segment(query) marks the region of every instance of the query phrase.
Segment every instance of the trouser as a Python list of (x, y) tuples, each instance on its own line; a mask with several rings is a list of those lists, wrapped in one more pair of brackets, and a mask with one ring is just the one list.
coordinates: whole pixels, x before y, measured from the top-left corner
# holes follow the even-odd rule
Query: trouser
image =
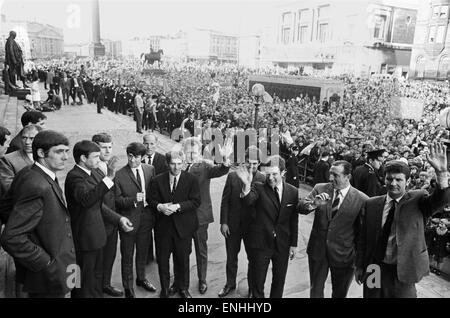
[(141, 132), (142, 130), (142, 113), (138, 112), (140, 111), (135, 111), (136, 128), (136, 132)]
[(103, 249), (103, 273), (102, 288), (107, 287), (111, 285), (111, 281), (112, 271), (117, 251), (118, 233), (118, 229), (116, 227), (109, 236), (108, 234), (106, 244)]
[[(242, 231), (240, 227), (230, 228), (230, 234), (226, 240), (225, 239), (227, 260), (226, 263), (226, 285), (232, 287), (236, 287), (236, 281), (238, 266), (238, 255), (240, 251), (241, 247), (241, 243), (243, 239), (243, 235)], [(249, 290), (251, 290), (252, 282), (252, 275), (250, 266), (248, 266), (247, 275)], [(244, 240), (244, 244), (249, 262), (250, 262), (250, 259), (246, 243)]]
[(55, 94), (59, 95), (60, 91), (60, 87), (59, 84), (54, 84), (54, 88)]
[(389, 264), (381, 263), (380, 268), (381, 275), (380, 288), (369, 288), (364, 281), (363, 297), (366, 298), (417, 298), (417, 293), (415, 283), (405, 283), (398, 280), (397, 268), (397, 264)]
[(97, 100), (97, 113), (101, 113), (101, 111), (103, 107), (103, 101), (99, 100)]
[(80, 288), (74, 288), (72, 291), (72, 298), (103, 298), (102, 286), (103, 270), (103, 248), (91, 251), (77, 251), (76, 255), (77, 263), (80, 267), (81, 271), (81, 281)]
[(324, 298), (324, 289), (329, 269), (331, 273), (332, 289), (332, 298), (344, 298), (346, 297), (354, 275), (354, 266), (336, 267), (329, 266), (327, 258), (315, 260), (308, 256), (309, 271), (310, 273), (310, 298)]
[(197, 231), (195, 232), (193, 237), (196, 255), (197, 268), (198, 278), (200, 283), (206, 283), (207, 270), (208, 258), (208, 248), (207, 244), (208, 234), (208, 224), (204, 224), (199, 226)]
[(256, 298), (264, 298), (264, 286), (266, 279), (268, 268), (271, 261), (272, 263), (272, 281), (271, 285), (270, 298), (282, 298), (283, 294), (288, 264), (289, 253), (289, 249), (281, 252), (274, 249), (262, 249), (250, 248), (252, 272), (253, 274), (253, 296)]
[(63, 88), (62, 91), (64, 105), (69, 105), (69, 101), (70, 91), (67, 89)]
[(154, 256), (154, 244), (153, 233), (154, 232), (150, 231), (149, 247), (148, 251), (147, 260), (147, 264), (148, 264), (156, 257), (157, 260), (157, 256), (158, 255)]
[[(169, 263), (171, 254), (173, 255), (174, 269), (174, 286), (178, 289), (189, 290), (190, 274), (189, 257), (191, 250), (192, 237), (188, 237), (180, 238), (173, 223), (163, 229), (165, 231), (159, 231), (155, 227), (155, 236), (156, 250), (158, 257), (158, 269), (160, 278), (161, 288), (162, 291), (168, 291), (170, 283), (170, 268)], [(168, 222), (173, 222), (173, 220), (165, 220)]]
[(144, 110), (142, 117), (142, 125), (144, 129), (144, 130), (148, 130), (150, 127), (150, 115), (152, 115), (148, 112), (150, 111)]
[(16, 287), (15, 278), (16, 270), (13, 258), (4, 250), (0, 248), (0, 298), (12, 298), (16, 297)]
[(122, 282), (125, 289), (129, 289), (134, 286), (133, 277), (133, 259), (134, 251), (136, 248), (136, 270), (137, 280), (141, 281), (145, 279), (145, 268), (148, 248), (149, 236), (150, 231), (153, 226), (153, 219), (150, 211), (147, 207), (142, 213), (139, 228), (127, 233), (120, 231), (120, 236), (121, 240), (120, 243), (122, 274)]

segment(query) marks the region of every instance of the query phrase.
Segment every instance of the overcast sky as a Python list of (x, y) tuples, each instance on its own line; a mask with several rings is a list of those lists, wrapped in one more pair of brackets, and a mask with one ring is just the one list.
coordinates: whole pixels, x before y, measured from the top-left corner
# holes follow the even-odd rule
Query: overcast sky
[[(235, 34), (254, 34), (266, 26), (273, 17), (271, 12), (275, 6), (294, 2), (290, 0), (194, 0), (104, 0), (100, 0), (100, 24), (102, 38), (106, 38), (114, 40), (124, 40), (137, 36), (159, 35), (173, 34), (180, 30), (193, 27), (202, 28), (208, 28)], [(72, 43), (87, 42), (91, 40), (91, 1), (85, 0), (0, 0), (2, 14), (6, 15), (7, 20), (29, 20), (46, 23), (63, 28), (65, 42)], [(391, 3), (399, 3), (407, 1), (405, 0), (384, 0)], [(407, 0), (409, 2), (428, 1), (426, 0)], [(349, 1), (347, 0), (332, 0), (336, 1)]]

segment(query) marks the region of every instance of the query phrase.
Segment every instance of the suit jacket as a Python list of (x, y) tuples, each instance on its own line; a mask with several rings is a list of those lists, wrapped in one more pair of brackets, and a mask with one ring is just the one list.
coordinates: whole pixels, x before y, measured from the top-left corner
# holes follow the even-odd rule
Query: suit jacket
[[(418, 190), (408, 191), (399, 202), (395, 211), (397, 251), (397, 270), (398, 278), (401, 282), (408, 283), (417, 283), (425, 276), (429, 274), (429, 258), (424, 233), (424, 220), (428, 217), (438, 212), (447, 204), (450, 202), (450, 187), (444, 190), (436, 188), (432, 195), (423, 190)], [(375, 254), (379, 238), (381, 237), (382, 231), (381, 222), (386, 195), (370, 198), (366, 203), (361, 214), (361, 220), (362, 228), (358, 243), (357, 267), (366, 269), (368, 265), (374, 263)]]
[(298, 215), (297, 211), (298, 203), (298, 190), (293, 186), (283, 181), (283, 192), (280, 204), (273, 190), (266, 182), (262, 183), (257, 182), (253, 185), (249, 194), (242, 198), (245, 206), (255, 206), (254, 215), (251, 215), (251, 221), (248, 231), (248, 244), (250, 248), (267, 249), (277, 249), (280, 253), (285, 253), (289, 251), (289, 247), (296, 247), (298, 234)]
[[(107, 236), (111, 235), (118, 226), (121, 216), (120, 214), (116, 213), (115, 200), (115, 195), (114, 191), (109, 191), (103, 196), (103, 200), (101, 208), (106, 234)], [(97, 169), (92, 172), (92, 176), (96, 181), (97, 183), (101, 182), (105, 175), (101, 169)]]
[[(254, 207), (246, 207), (240, 199), (240, 195), (242, 191), (243, 186), (242, 182), (235, 172), (232, 172), (228, 174), (222, 196), (220, 215), (220, 224), (227, 224), (230, 228), (232, 233), (236, 229), (241, 229), (245, 237), (248, 229), (250, 215), (254, 215), (255, 211), (246, 211), (249, 209), (254, 209)], [(265, 176), (261, 172), (257, 171), (252, 181), (252, 185), (256, 182), (265, 182)]]
[(203, 225), (208, 224), (214, 222), (210, 192), (210, 180), (213, 178), (217, 178), (222, 176), (228, 173), (230, 167), (226, 167), (223, 165), (214, 165), (206, 161), (203, 161), (198, 163), (194, 163), (190, 166), (189, 173), (190, 173), (197, 177), (199, 184), (200, 189), (201, 203), (197, 210), (199, 225)]
[(65, 191), (69, 212), (71, 216), (73, 234), (75, 246), (77, 251), (90, 251), (102, 248), (106, 243), (106, 233), (102, 215), (102, 205), (105, 194), (110, 191), (104, 182), (98, 182), (91, 174), (91, 176), (75, 164), (73, 169), (68, 173), (65, 182)]
[(377, 172), (373, 168), (367, 164), (363, 164), (355, 169), (353, 173), (353, 177), (352, 179), (354, 187), (358, 189), (366, 194), (370, 197), (373, 197), (381, 194), (381, 190), (382, 186), (379, 181)]
[[(139, 229), (141, 217), (141, 213), (144, 211), (144, 206), (143, 202), (136, 203), (136, 196), (138, 192), (142, 192), (141, 185), (139, 185), (135, 176), (131, 168), (127, 165), (117, 171), (115, 178), (115, 198), (116, 212), (123, 216), (127, 217), (132, 222), (134, 229), (128, 234), (134, 234)], [(144, 175), (147, 202), (152, 190), (150, 184), (151, 178), (154, 177), (154, 167), (146, 164), (142, 164), (141, 163)], [(152, 213), (150, 209), (146, 209), (146, 213)]]
[[(354, 264), (356, 253), (356, 242), (359, 234), (360, 226), (359, 214), (365, 202), (368, 198), (365, 194), (350, 186), (350, 189), (342, 202), (334, 218), (331, 218), (331, 210), (334, 192), (333, 186), (329, 183), (322, 183), (316, 185), (308, 196), (308, 199), (314, 200), (315, 196), (324, 192), (328, 194), (331, 198), (326, 205), (317, 207), (311, 232), (307, 248), (307, 252), (309, 257), (316, 260), (327, 258), (330, 266), (337, 267), (348, 267)], [(305, 206), (305, 200), (300, 201), (300, 208), (301, 212), (309, 213)]]
[(175, 204), (180, 204), (181, 210), (169, 216), (167, 216), (160, 212), (156, 212), (155, 236), (163, 235), (170, 226), (174, 226), (180, 238), (191, 238), (197, 229), (199, 224), (196, 210), (199, 206), (201, 201), (198, 180), (195, 176), (184, 171), (181, 172), (173, 198), (171, 194), (169, 172), (167, 171), (157, 176), (152, 180), (150, 201), (149, 202), (155, 211), (157, 211), (157, 205), (161, 203), (166, 203), (171, 202)]
[(23, 149), (23, 143), (21, 137), (23, 128), (11, 141), (6, 153), (8, 154), (16, 151), (19, 150)]
[[(166, 161), (166, 159), (164, 155), (157, 152), (155, 152), (154, 155), (153, 162), (152, 164), (155, 169), (155, 175), (158, 175), (164, 172), (168, 171), (168, 167)], [(144, 156), (142, 163), (150, 164), (148, 160), (149, 159), (148, 156)]]
[(33, 162), (27, 155), (23, 150), (19, 150), (5, 155), (4, 159), (0, 161), (0, 185), (3, 193), (8, 190), (16, 174), (25, 167), (33, 164)]
[(11, 186), (12, 199), (12, 209), (7, 223), (0, 240), (2, 245), (7, 252), (13, 256), (19, 265), (16, 274), (19, 280), (24, 283), (24, 291), (39, 293), (67, 293), (71, 290), (67, 285), (67, 280), (71, 274), (69, 265), (76, 265), (75, 252), (70, 224), (70, 218), (62, 192), (51, 178), (41, 169), (34, 164), (21, 170), (15, 178)]

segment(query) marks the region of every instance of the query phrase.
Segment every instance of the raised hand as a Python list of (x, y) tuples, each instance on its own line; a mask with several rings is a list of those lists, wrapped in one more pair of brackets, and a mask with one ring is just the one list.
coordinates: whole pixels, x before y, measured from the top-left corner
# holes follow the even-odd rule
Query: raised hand
[(115, 174), (118, 168), (119, 163), (119, 159), (117, 156), (113, 156), (109, 161), (107, 165), (107, 176), (112, 179), (115, 177)]
[(252, 175), (245, 166), (241, 166), (237, 169), (236, 173), (237, 175), (244, 184), (246, 187), (250, 187), (252, 180)]
[(233, 151), (234, 147), (233, 139), (231, 138), (227, 138), (226, 137), (223, 148), (219, 143), (219, 154), (224, 158), (227, 160), (229, 158)]
[(447, 171), (447, 153), (446, 155), (447, 148), (443, 143), (439, 142), (436, 142), (431, 145), (430, 146), (430, 153), (426, 155), (427, 159), (431, 166), (435, 169), (436, 173), (448, 172)]

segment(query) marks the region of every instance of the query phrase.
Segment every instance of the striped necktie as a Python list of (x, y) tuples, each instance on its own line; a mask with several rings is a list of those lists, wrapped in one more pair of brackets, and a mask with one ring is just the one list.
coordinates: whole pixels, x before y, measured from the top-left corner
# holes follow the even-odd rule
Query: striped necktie
[(332, 204), (332, 217), (333, 219), (339, 209), (340, 197), (340, 190), (336, 190), (335, 194), (335, 198)]

